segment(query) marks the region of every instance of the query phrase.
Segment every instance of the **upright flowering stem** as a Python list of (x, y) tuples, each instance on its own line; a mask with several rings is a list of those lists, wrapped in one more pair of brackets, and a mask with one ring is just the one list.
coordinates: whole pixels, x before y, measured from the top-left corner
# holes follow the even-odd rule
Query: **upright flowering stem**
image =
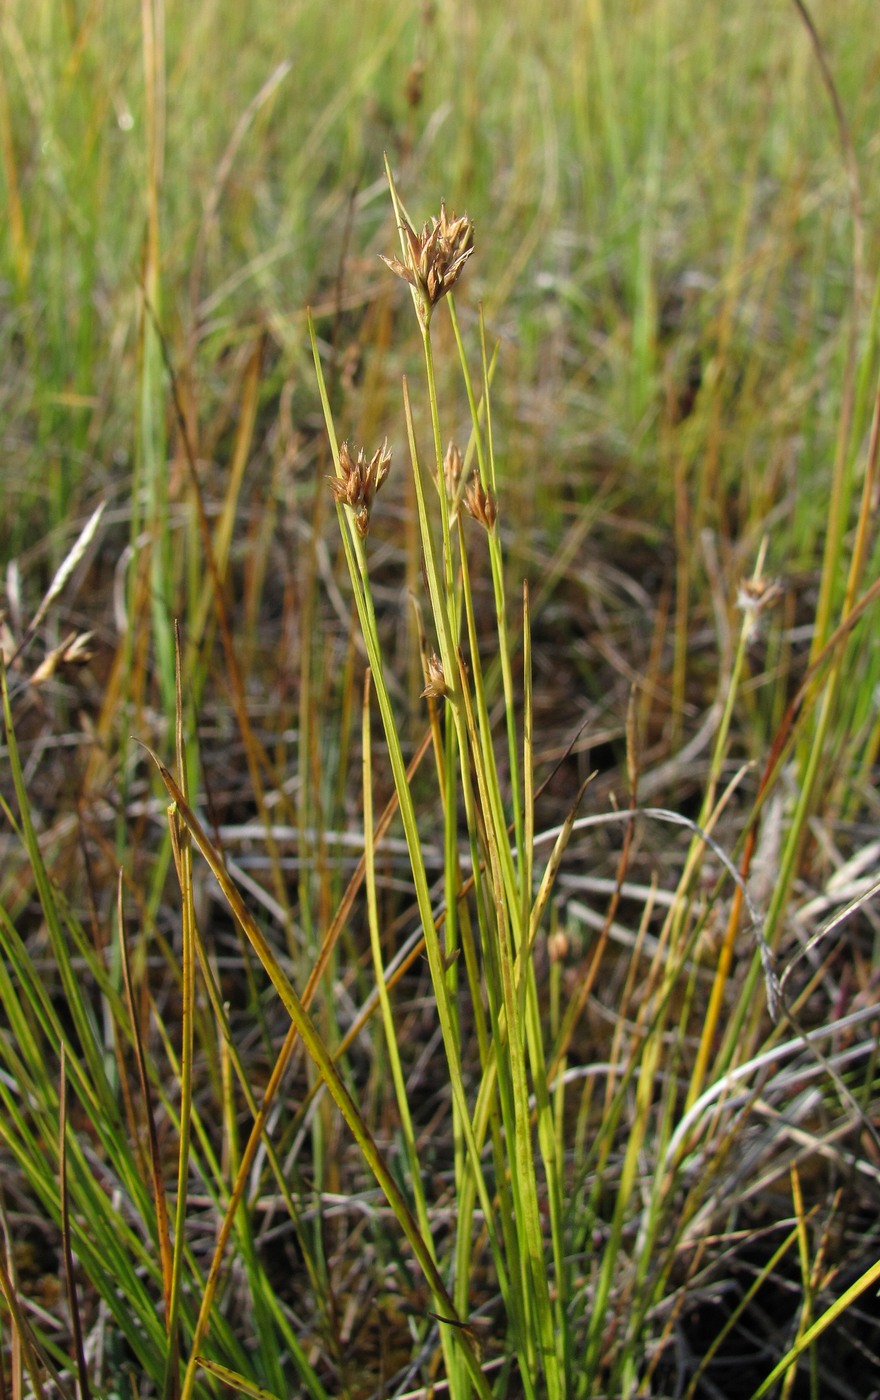
[[(441, 212), (417, 234), (401, 203), (389, 168), (388, 178), (400, 236), (401, 256), (383, 260), (409, 287), (422, 336), (443, 544), (442, 564), (437, 554), (435, 517), (428, 505), (406, 382), (404, 400), (425, 573), (440, 653), (426, 664), (426, 694), (445, 701), (446, 737), (439, 774), (445, 821), (446, 958), (438, 968), (437, 948), (426, 925), (426, 940), (435, 994), (445, 1017), (444, 1037), (457, 1018), (457, 967), (448, 957), (462, 946), (475, 1009), (486, 999), (497, 1037), (482, 1042), (486, 1091), (477, 1121), (465, 1100), (455, 1096), (456, 1193), (463, 1207), (456, 1247), (460, 1307), (466, 1311), (473, 1204), (485, 1186), (474, 1160), (491, 1125), (495, 1173), (506, 1182), (501, 1206), (487, 1215), (502, 1294), (515, 1337), (527, 1400), (537, 1400), (539, 1377), (549, 1400), (564, 1400), (565, 1310), (552, 1297), (545, 1250), (529, 1084), (546, 1082), (534, 969), (530, 958), (531, 864), (524, 847), (513, 693), (503, 594), (503, 574), (488, 412), (488, 373), (483, 354), (484, 408), (490, 443), (487, 463), (481, 423), (450, 298), (450, 307), (467, 387), (480, 469), (471, 486), (462, 489), (460, 465), (444, 462), (431, 328), (434, 307), (452, 290), (474, 249), (470, 220)], [(495, 752), (494, 731), (480, 657), (476, 612), (470, 584), (462, 513), (469, 512), (487, 532), (501, 649), (519, 862), (511, 846), (504, 792)], [(462, 798), (470, 836), (485, 987), (467, 937), (466, 919), (456, 928), (460, 886), (458, 811)], [(558, 1286), (563, 1282), (556, 1141), (546, 1092), (538, 1100), (538, 1138), (551, 1193), (555, 1192), (551, 1221)], [(408, 794), (402, 795), (401, 811), (409, 816)], [(468, 662), (460, 642), (466, 626)], [(452, 520), (459, 524), (454, 554)]]
[(494, 461), (491, 449), (492, 440), (490, 394), (491, 367), (487, 361), (484, 334), (482, 338), (483, 403), (489, 451), (488, 461), (480, 429), (481, 417), (453, 299), (448, 304), (473, 425), (479, 470), (465, 493), (465, 503), (469, 512), (487, 531), (498, 630), (497, 634), (506, 712), (512, 807), (517, 848), (520, 853), (521, 895), (524, 911), (531, 899), (530, 861), (523, 858), (525, 834), (514, 702), (514, 691), (508, 634), (502, 558), (499, 534), (495, 527), (497, 519)]
[[(423, 330), (423, 340), (428, 390), (434, 442), (434, 447), (443, 539), (444, 570), (447, 602), (453, 607), (453, 613), (457, 613), (454, 602), (455, 597), (453, 560), (448, 501), (445, 480), (443, 453), (430, 326), (426, 325)], [(454, 614), (450, 619), (453, 636), (459, 636), (458, 617)]]
[[(383, 256), (383, 260), (392, 271), (409, 285), (423, 340), (434, 445), (435, 471), (440, 500), (443, 541), (445, 592), (448, 619), (453, 637), (458, 637), (458, 628), (454, 598), (454, 571), (443, 463), (444, 459), (440, 429), (438, 400), (430, 331), (430, 324), (434, 306), (452, 290), (473, 252), (473, 225), (466, 216), (447, 215), (445, 204), (441, 203), (440, 215), (424, 225), (421, 234), (417, 233), (408, 218), (398, 196), (390, 168), (386, 159), (386, 171), (399, 230), (402, 258)], [(419, 514), (423, 535), (429, 528), (428, 515)], [(435, 617), (435, 625), (441, 630), (440, 617)], [(452, 657), (444, 657), (447, 668)]]
[(447, 216), (445, 204), (441, 202), (440, 216), (424, 226), (421, 235), (417, 234), (409, 220), (398, 197), (392, 174), (386, 158), (385, 165), (400, 235), (403, 259), (381, 255), (388, 267), (409, 284), (420, 324), (426, 331), (434, 306), (451, 291), (473, 251), (473, 225), (467, 217)]

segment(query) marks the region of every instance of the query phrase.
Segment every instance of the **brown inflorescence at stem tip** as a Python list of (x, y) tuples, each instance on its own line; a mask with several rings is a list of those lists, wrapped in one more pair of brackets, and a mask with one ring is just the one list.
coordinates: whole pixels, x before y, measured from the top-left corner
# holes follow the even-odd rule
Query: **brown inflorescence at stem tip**
[(448, 695), (448, 687), (445, 677), (441, 659), (433, 652), (425, 664), (425, 676), (426, 684), (424, 689), (421, 693), (422, 697), (442, 698)]
[(445, 204), (441, 202), (440, 217), (431, 219), (431, 225), (426, 222), (419, 236), (404, 217), (401, 227), (406, 245), (403, 262), (399, 258), (380, 255), (391, 270), (410, 284), (417, 292), (421, 306), (421, 319), (426, 323), (434, 306), (454, 286), (473, 251), (473, 223), (466, 217), (447, 216)]
[(741, 580), (738, 590), (737, 605), (743, 613), (746, 620), (745, 630), (747, 639), (752, 640), (760, 626), (761, 616), (765, 610), (774, 604), (783, 595), (783, 588), (778, 581), (761, 578)]
[(387, 477), (391, 460), (391, 453), (386, 440), (369, 460), (361, 448), (354, 457), (347, 442), (342, 443), (339, 450), (339, 475), (328, 479), (336, 501), (347, 506), (354, 512), (356, 528), (361, 538), (365, 537), (369, 529), (370, 515), (375, 497)]
[(473, 518), (480, 523), (490, 532), (494, 527), (497, 519), (497, 507), (492, 493), (484, 489), (479, 478), (476, 474), (465, 491), (464, 500), (466, 508)]

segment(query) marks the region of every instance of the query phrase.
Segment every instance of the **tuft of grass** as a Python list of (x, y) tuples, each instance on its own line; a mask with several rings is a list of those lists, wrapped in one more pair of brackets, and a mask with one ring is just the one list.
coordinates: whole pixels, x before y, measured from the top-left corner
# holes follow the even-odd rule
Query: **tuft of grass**
[[(864, 18), (801, 6), (588, 3), (577, 16), (525, 3), (502, 21), (489, 9), (275, 7), (174, 9), (46, 11), (11, 2), (0, 20), (0, 167), (9, 218), (0, 249), (5, 495), (0, 1026), (0, 1386), (14, 1394), (168, 1397), (411, 1394), (574, 1396), (818, 1394), (848, 1384), (840, 1354), (877, 1352), (862, 1309), (876, 1280), (875, 673), (877, 398), (876, 194), (868, 178), (877, 99)], [(386, 180), (415, 316), (403, 316), (378, 252), (390, 253)], [(406, 188), (449, 198), (427, 226), (406, 214), (392, 170)]]

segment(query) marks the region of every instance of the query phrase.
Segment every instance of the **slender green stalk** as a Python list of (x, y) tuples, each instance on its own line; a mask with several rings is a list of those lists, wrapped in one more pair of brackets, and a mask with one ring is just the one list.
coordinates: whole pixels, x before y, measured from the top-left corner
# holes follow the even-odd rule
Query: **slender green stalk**
[[(410, 1180), (416, 1207), (416, 1214), (423, 1237), (434, 1255), (432, 1236), (416, 1142), (383, 962), (377, 893), (372, 790), (372, 740), (370, 720), (370, 674), (367, 670), (364, 685), (362, 731), (365, 862), (369, 931), (378, 994), (395, 1095), (409, 1167)], [(449, 1329), (444, 1327), (440, 1332), (447, 1369), (455, 1364)]]
[[(194, 1055), (196, 932), (191, 843), (189, 831), (180, 819), (176, 805), (172, 802), (168, 809), (168, 819), (177, 877), (180, 886), (182, 915), (180, 1097), (177, 1184), (170, 1291), (167, 1319), (168, 1349), (163, 1395), (165, 1400), (177, 1400), (180, 1395), (180, 1340), (178, 1331), (187, 1236), (186, 1231), (188, 1192), (190, 1169), (190, 1139), (193, 1117), (193, 1059)], [(185, 796), (187, 779), (183, 735), (183, 715), (179, 649), (178, 645), (176, 676), (177, 760), (182, 784), (181, 793)]]
[(140, 318), (139, 450), (148, 500), (148, 527), (151, 533), (150, 571), (153, 633), (157, 663), (156, 670), (167, 715), (173, 714), (175, 687), (174, 677), (173, 600), (168, 591), (174, 578), (170, 539), (162, 348), (157, 330), (161, 313), (161, 258), (160, 211), (164, 161), (165, 103), (164, 9), (162, 0), (142, 0), (143, 53), (145, 76), (146, 116), (146, 234)]

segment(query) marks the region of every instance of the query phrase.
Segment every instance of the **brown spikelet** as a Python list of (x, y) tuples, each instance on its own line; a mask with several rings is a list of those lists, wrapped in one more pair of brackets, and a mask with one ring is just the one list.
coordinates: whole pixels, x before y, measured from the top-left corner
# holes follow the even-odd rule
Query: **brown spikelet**
[(425, 664), (425, 675), (426, 685), (421, 693), (421, 697), (442, 698), (448, 694), (448, 686), (445, 678), (441, 659), (433, 652)]
[(404, 260), (380, 255), (391, 270), (415, 289), (418, 295), (420, 317), (426, 326), (434, 306), (454, 286), (473, 251), (473, 223), (466, 217), (447, 216), (445, 204), (441, 202), (440, 217), (424, 225), (421, 235), (417, 234), (407, 220), (403, 219), (401, 230), (405, 244)]
[(484, 489), (479, 478), (476, 474), (465, 491), (464, 502), (469, 513), (489, 531), (493, 529), (497, 520), (497, 507), (492, 493)]
[(361, 538), (365, 537), (369, 529), (370, 515), (375, 497), (387, 477), (392, 456), (386, 440), (368, 461), (362, 448), (354, 456), (347, 442), (342, 443), (339, 450), (339, 475), (328, 480), (336, 501), (347, 506), (353, 511), (357, 530)]

